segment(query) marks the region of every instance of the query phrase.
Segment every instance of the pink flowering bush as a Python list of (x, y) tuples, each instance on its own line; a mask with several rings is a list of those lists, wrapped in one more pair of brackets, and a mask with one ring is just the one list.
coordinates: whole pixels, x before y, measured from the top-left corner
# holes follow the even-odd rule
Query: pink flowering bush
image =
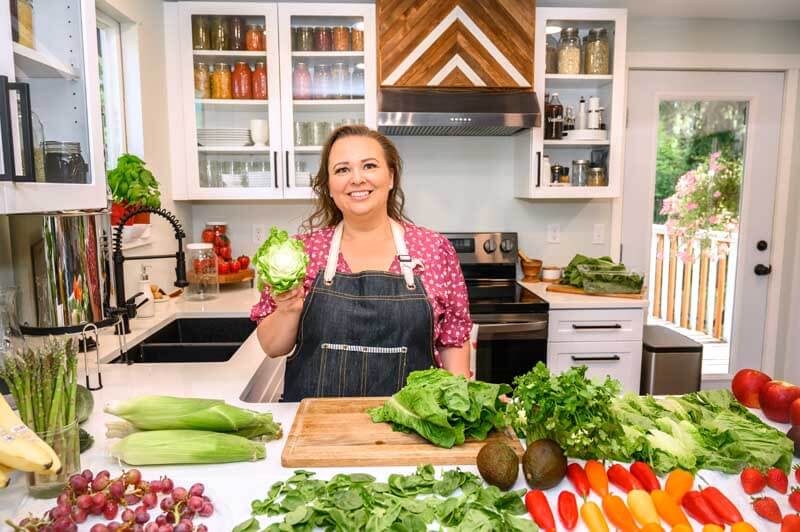
[[(679, 237), (679, 257), (686, 262), (693, 262), (694, 243), (699, 242), (701, 250), (707, 251), (711, 242), (710, 232), (734, 233), (738, 231), (739, 217), (739, 202), (742, 173), (742, 164), (740, 159), (722, 157), (720, 152), (714, 152), (709, 156), (708, 161), (682, 175), (675, 186), (675, 193), (663, 201), (661, 213), (668, 216), (665, 224), (669, 237)], [(727, 246), (720, 246), (720, 252), (727, 253)]]

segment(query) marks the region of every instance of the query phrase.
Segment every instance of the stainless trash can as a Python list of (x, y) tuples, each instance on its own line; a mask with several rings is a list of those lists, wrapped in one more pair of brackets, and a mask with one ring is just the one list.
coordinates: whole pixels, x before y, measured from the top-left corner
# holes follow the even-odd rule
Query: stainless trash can
[(644, 327), (642, 365), (640, 393), (656, 395), (673, 395), (694, 392), (700, 390), (702, 363), (702, 344), (695, 341), (671, 329), (661, 326), (648, 325)]

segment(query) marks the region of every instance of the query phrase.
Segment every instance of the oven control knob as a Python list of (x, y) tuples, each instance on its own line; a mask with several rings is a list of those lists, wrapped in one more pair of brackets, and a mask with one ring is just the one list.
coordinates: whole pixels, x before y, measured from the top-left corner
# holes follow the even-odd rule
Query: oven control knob
[(493, 253), (497, 248), (497, 246), (494, 240), (486, 240), (483, 245), (483, 248), (486, 253)]
[(513, 251), (514, 249), (514, 244), (512, 240), (510, 239), (503, 239), (500, 244), (500, 248), (503, 253), (508, 253)]

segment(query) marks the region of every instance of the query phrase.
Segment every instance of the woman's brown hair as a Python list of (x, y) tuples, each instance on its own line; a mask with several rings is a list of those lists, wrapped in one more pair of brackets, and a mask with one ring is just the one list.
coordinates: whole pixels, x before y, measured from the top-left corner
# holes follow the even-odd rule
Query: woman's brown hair
[(338, 128), (332, 133), (323, 146), (319, 170), (313, 181), (312, 186), (316, 196), (314, 211), (303, 223), (302, 227), (309, 231), (338, 224), (343, 218), (342, 212), (336, 205), (330, 193), (328, 167), (331, 149), (336, 141), (344, 138), (356, 136), (374, 139), (380, 144), (390, 172), (393, 176), (393, 187), (389, 192), (387, 206), (387, 215), (397, 221), (408, 220), (404, 214), (404, 194), (400, 185), (402, 169), (402, 161), (396, 146), (384, 135), (363, 125), (346, 125)]

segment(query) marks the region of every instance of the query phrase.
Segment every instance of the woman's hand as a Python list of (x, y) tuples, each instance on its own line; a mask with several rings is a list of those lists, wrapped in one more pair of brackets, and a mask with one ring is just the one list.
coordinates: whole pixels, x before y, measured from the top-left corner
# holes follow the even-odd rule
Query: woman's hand
[(302, 285), (298, 287), (274, 296), (273, 297), (276, 304), (276, 312), (279, 312), (283, 314), (300, 314), (303, 308), (304, 294), (304, 289)]

